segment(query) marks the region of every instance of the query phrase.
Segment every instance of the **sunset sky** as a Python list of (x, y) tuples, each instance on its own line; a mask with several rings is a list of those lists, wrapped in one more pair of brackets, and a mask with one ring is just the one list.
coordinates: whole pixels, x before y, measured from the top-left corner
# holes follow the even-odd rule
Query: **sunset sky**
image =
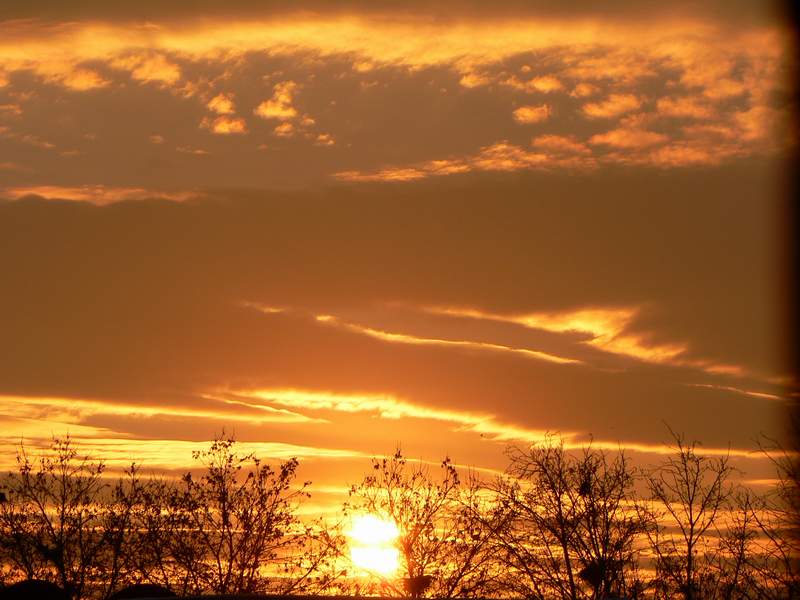
[(673, 427), (713, 452), (728, 452), (750, 480), (770, 477), (767, 461), (755, 451), (758, 434), (781, 436), (786, 407), (797, 390), (785, 361), (787, 165), (798, 135), (791, 106), (794, 38), (770, 3), (721, 0), (706, 3), (596, 2), (485, 2), (325, 2), (263, 3), (161, 2), (11, 2), (0, 7), (0, 468), (10, 466), (20, 438), (33, 447), (65, 433), (114, 467), (135, 459), (154, 469), (185, 469), (192, 452), (224, 429), (266, 458), (300, 457), (302, 478), (314, 479), (319, 502), (357, 480), (373, 455), (393, 452), (399, 443), (408, 457), (502, 470), (505, 444), (536, 442), (549, 432), (561, 433), (570, 446), (627, 447), (638, 462), (658, 461)]

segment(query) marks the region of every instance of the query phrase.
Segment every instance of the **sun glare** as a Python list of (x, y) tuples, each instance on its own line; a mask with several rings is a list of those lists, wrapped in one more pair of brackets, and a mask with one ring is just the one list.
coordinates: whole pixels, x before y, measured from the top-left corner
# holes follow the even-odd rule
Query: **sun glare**
[(394, 544), (399, 534), (399, 530), (394, 522), (383, 519), (371, 514), (366, 514), (354, 518), (348, 534), (350, 541), (350, 556), (354, 565), (367, 574), (375, 574), (386, 576), (394, 574), (399, 566), (399, 552)]

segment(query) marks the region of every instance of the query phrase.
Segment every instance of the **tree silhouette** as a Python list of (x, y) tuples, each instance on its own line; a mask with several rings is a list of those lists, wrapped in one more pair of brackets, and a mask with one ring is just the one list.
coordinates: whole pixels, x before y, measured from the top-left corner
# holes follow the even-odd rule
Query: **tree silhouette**
[(679, 594), (688, 600), (696, 600), (705, 596), (704, 586), (713, 582), (710, 572), (720, 550), (716, 536), (711, 536), (723, 510), (729, 508), (733, 489), (729, 481), (732, 470), (727, 456), (714, 458), (697, 453), (698, 442), (687, 443), (681, 435), (671, 432), (675, 441), (675, 452), (646, 477), (654, 512), (651, 516), (654, 526), (648, 530), (650, 545), (656, 557), (656, 566), (662, 591), (671, 595)]
[(448, 457), (441, 462), (439, 476), (434, 476), (427, 467), (420, 464), (410, 465), (399, 449), (391, 457), (373, 460), (371, 472), (358, 484), (351, 487), (350, 499), (345, 508), (348, 514), (366, 512), (394, 522), (400, 531), (398, 545), (404, 581), (402, 587), (387, 581), (390, 590), (397, 595), (413, 597), (427, 596), (443, 598), (480, 596), (485, 593), (490, 580), (489, 556), (486, 551), (486, 538), (474, 512), (475, 505), (463, 504), (473, 501), (477, 489), (472, 478), (469, 485), (462, 484), (458, 472)]
[(634, 477), (623, 452), (611, 460), (606, 453), (588, 448), (577, 454), (566, 453), (562, 442), (552, 439), (528, 448), (509, 447), (508, 454), (510, 462), (506, 477), (499, 479), (493, 487), (496, 497), (497, 514), (494, 520), (493, 541), (497, 548), (497, 555), (508, 570), (507, 586), (510, 592), (536, 599), (559, 598), (573, 600), (580, 598), (608, 598), (627, 592), (640, 593), (635, 567), (636, 551), (634, 540), (644, 531), (644, 522), (632, 506)]

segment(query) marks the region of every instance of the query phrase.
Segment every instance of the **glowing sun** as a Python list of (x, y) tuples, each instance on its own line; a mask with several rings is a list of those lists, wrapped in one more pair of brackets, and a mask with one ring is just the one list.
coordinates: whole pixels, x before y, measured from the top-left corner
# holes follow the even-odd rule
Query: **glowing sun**
[(350, 539), (350, 556), (354, 565), (366, 573), (388, 576), (394, 574), (399, 566), (399, 552), (395, 545), (395, 541), (399, 535), (399, 530), (394, 522), (382, 519), (372, 514), (365, 514), (354, 518), (350, 530), (346, 533)]

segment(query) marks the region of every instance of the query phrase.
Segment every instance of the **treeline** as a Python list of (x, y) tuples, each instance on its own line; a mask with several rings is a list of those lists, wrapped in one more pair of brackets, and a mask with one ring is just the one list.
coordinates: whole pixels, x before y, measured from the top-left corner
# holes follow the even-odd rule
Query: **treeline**
[[(438, 470), (409, 461), (399, 451), (390, 457), (374, 460), (364, 480), (352, 487), (340, 519), (301, 520), (298, 510), (308, 495), (309, 482), (298, 482), (296, 458), (273, 467), (254, 456), (239, 454), (233, 439), (216, 439), (207, 450), (193, 454), (202, 471), (175, 479), (144, 477), (136, 465), (115, 481), (105, 476), (103, 462), (79, 455), (69, 439), (54, 440), (51, 450), (34, 459), (21, 447), (16, 470), (0, 480), (0, 575), (4, 584), (27, 579), (52, 580), (76, 599), (106, 599), (123, 587), (134, 583), (160, 584), (179, 594), (368, 594), (444, 598), (517, 597), (537, 600), (621, 598), (752, 599), (800, 598), (800, 505), (797, 462), (785, 452), (765, 452), (776, 468), (776, 483), (761, 495), (735, 484), (728, 457), (704, 455), (697, 446), (676, 435), (674, 451), (651, 469), (634, 469), (624, 452), (608, 452), (590, 447), (568, 452), (557, 438), (527, 448), (509, 447), (506, 474), (489, 480), (472, 473), (461, 474), (447, 458)], [(400, 567), (397, 577), (359, 577), (349, 559), (345, 525), (352, 515), (371, 513), (398, 524)]]

